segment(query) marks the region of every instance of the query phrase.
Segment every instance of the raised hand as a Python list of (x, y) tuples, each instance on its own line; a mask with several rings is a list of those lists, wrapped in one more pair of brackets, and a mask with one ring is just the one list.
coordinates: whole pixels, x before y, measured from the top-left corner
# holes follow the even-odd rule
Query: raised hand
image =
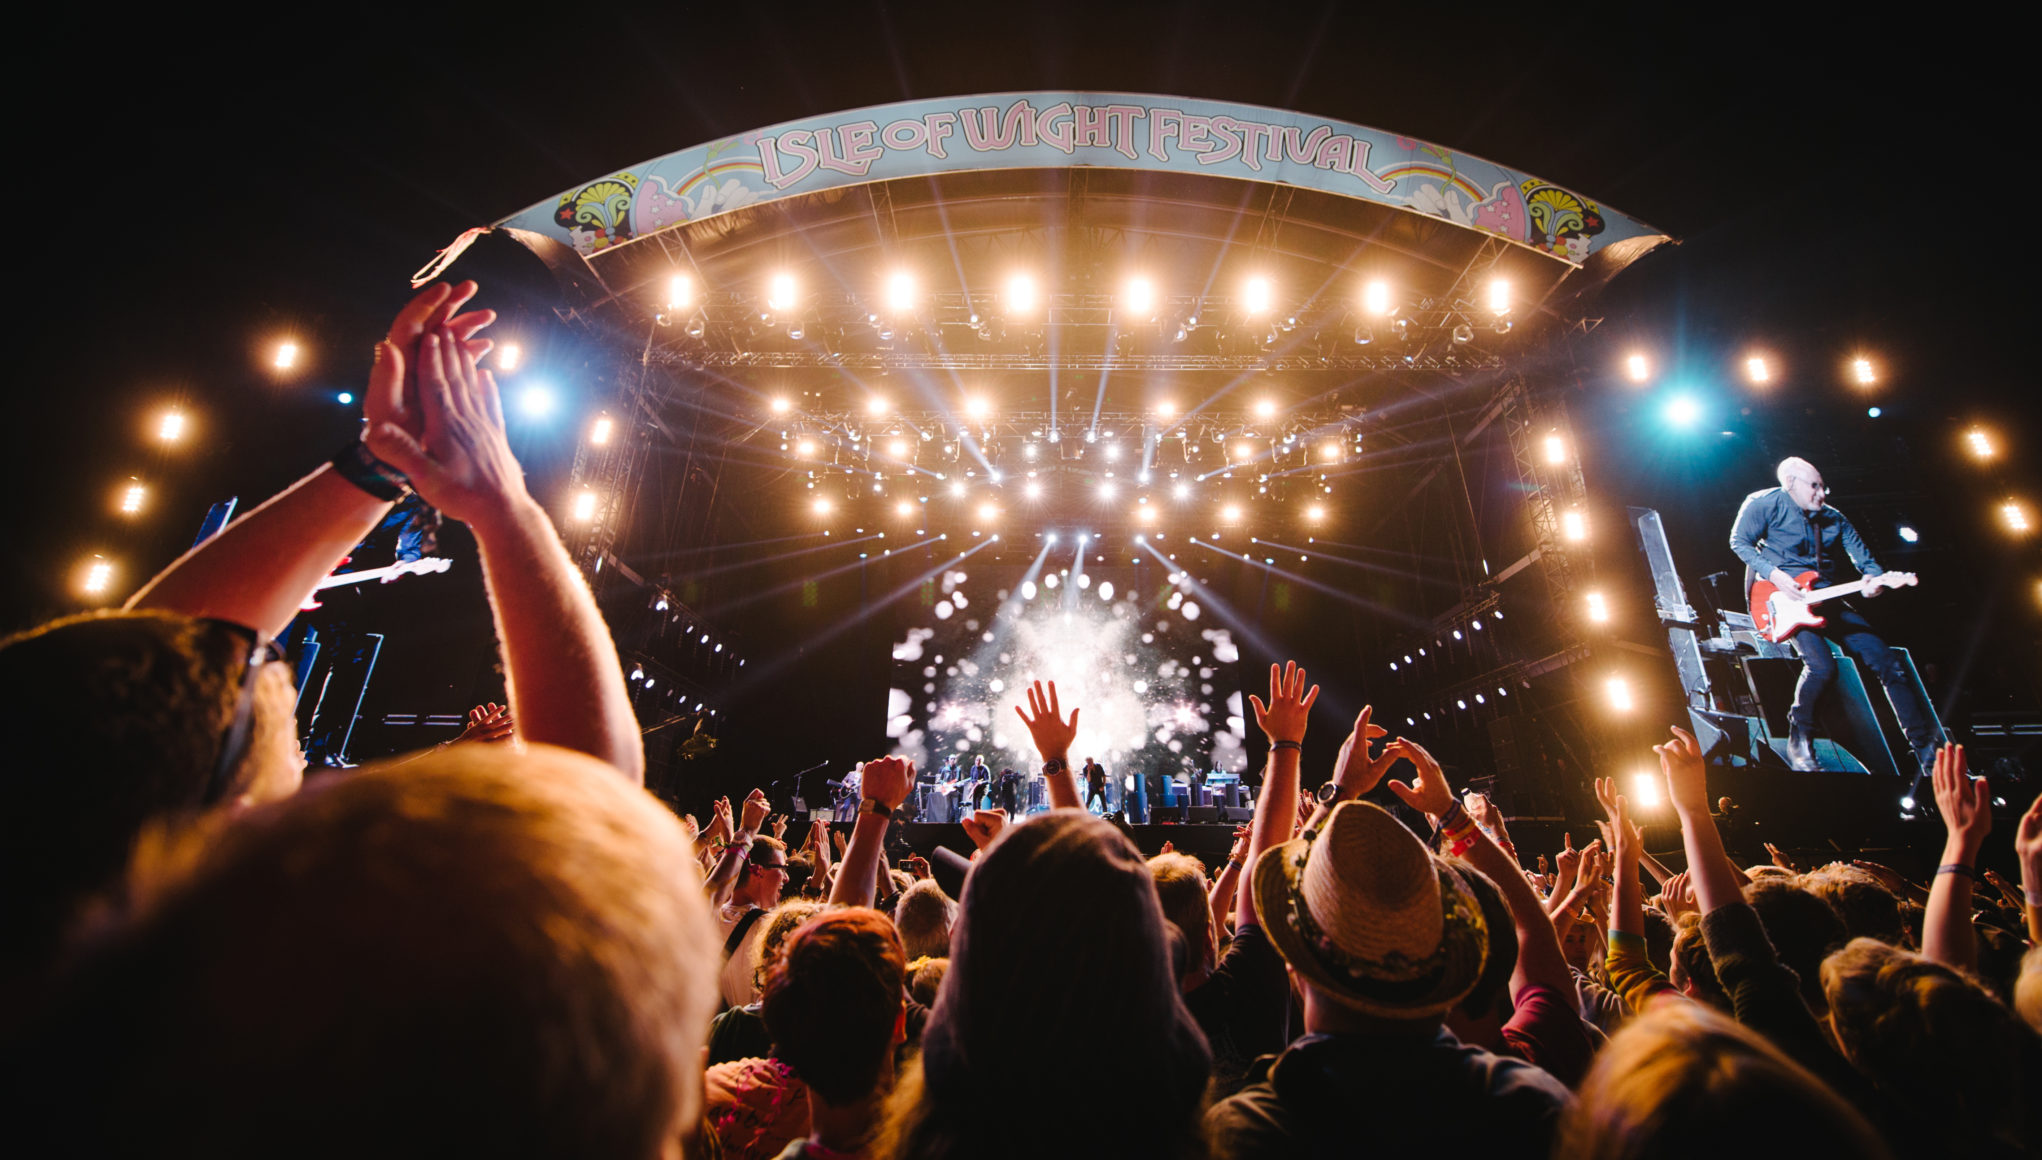
[(1160, 849), (1159, 854), (1169, 854), (1175, 852), (1174, 842), (1166, 840)]
[(1676, 726), (1671, 729), (1673, 739), (1653, 747), (1667, 779), (1669, 798), (1676, 809), (1686, 813), (1708, 814), (1705, 768), (1700, 748), (1692, 734)]
[(1439, 763), (1417, 742), (1401, 737), (1388, 743), (1384, 748), (1385, 756), (1392, 754), (1410, 762), (1416, 772), (1411, 784), (1396, 779), (1388, 782), (1388, 788), (1406, 804), (1424, 813), (1436, 822), (1449, 811), (1454, 801), (1453, 792)]
[[(471, 523), (504, 515), (528, 498), (521, 469), (509, 447), (500, 397), (493, 375), (477, 368), (475, 357), (452, 331), (443, 326), (426, 333), (419, 342), (416, 354), (420, 428), (416, 435), (394, 421), (375, 422), (364, 434), (370, 451), (405, 475), (426, 502), (452, 518)], [(386, 343), (379, 353), (369, 392), (387, 397), (401, 389), (404, 356)]]
[(1990, 790), (1986, 780), (1969, 777), (1964, 748), (1960, 745), (1947, 745), (1937, 751), (1932, 773), (1937, 807), (1949, 832), (1946, 853), (1963, 853), (1959, 860), (1967, 865), (1975, 861), (1976, 855), (1991, 827)]
[(932, 870), (927, 860), (919, 854), (914, 854), (905, 859), (901, 865), (917, 880), (926, 879), (932, 877)]
[(692, 847), (697, 843), (700, 833), (700, 823), (692, 813), (682, 815), (681, 822), (687, 840)]
[(912, 762), (900, 757), (889, 756), (865, 763), (863, 767), (862, 793), (865, 798), (877, 800), (891, 808), (897, 808), (906, 800), (914, 783), (914, 766)]
[(713, 816), (709, 832), (711, 839), (721, 844), (727, 842), (733, 837), (732, 807), (727, 797), (720, 797), (712, 803)]
[(783, 814), (774, 816), (770, 824), (773, 837), (784, 841), (784, 836), (789, 824), (790, 818)]
[(1913, 888), (1905, 877), (1891, 868), (1878, 863), (1862, 860), (1853, 860), (1850, 865), (1871, 875), (1886, 889), (1897, 897), (1904, 898), (1909, 896)]
[(500, 743), (513, 740), (515, 735), (515, 724), (508, 707), (493, 702), (471, 708), (467, 715), (467, 725), (461, 734), (454, 739), (455, 744), (467, 742)]
[(1282, 667), (1272, 664), (1270, 670), (1270, 695), (1267, 703), (1252, 694), (1250, 699), (1257, 723), (1271, 743), (1301, 741), (1307, 727), (1309, 711), (1319, 694), (1319, 687), (1315, 685), (1305, 692), (1306, 672), (1294, 661), (1287, 661)]
[(1563, 832), (1563, 849), (1554, 856), (1555, 892), (1571, 888), (1576, 880), (1581, 853), (1573, 847), (1571, 840), (1571, 832)]
[(1798, 867), (1776, 846), (1769, 841), (1762, 844), (1771, 860), (1771, 864), (1785, 870), (1798, 872)]
[[(2029, 898), (2042, 896), (2042, 796), (2038, 796), (2021, 818), (2016, 832), (2014, 844), (2021, 870), (2023, 888)], [(2037, 939), (2037, 943), (2042, 946), (2042, 939)]]
[(763, 789), (754, 788), (742, 803), (740, 830), (745, 833), (756, 835), (770, 812), (770, 804)]
[(1687, 870), (1673, 874), (1663, 885), (1660, 900), (1661, 907), (1669, 920), (1677, 921), (1681, 915), (1694, 912), (1698, 909), (1693, 893), (1691, 881)]
[(811, 821), (804, 848), (814, 851), (821, 864), (826, 865), (830, 854), (827, 823), (818, 818)]
[(1609, 828), (1612, 836), (1611, 853), (1614, 865), (1620, 869), (1629, 867), (1634, 874), (1643, 854), (1642, 829), (1630, 820), (1627, 799), (1620, 795), (1615, 795), (1611, 803), (1612, 811)]
[(963, 828), (978, 850), (984, 850), (997, 838), (1007, 824), (1008, 818), (1004, 809), (976, 810), (962, 821)]
[(1243, 825), (1236, 828), (1233, 838), (1228, 857), (1229, 862), (1241, 861), (1245, 856), (1250, 841), (1250, 831), (1248, 826)]
[(1333, 780), (1339, 787), (1339, 799), (1358, 797), (1372, 790), (1400, 757), (1386, 746), (1379, 755), (1372, 756), (1368, 749), (1372, 741), (1387, 735), (1387, 730), (1371, 723), (1372, 706), (1365, 706), (1357, 716), (1353, 729), (1342, 744), (1336, 762)]
[(1046, 694), (1043, 681), (1035, 681), (1027, 691), (1028, 711), (1016, 706), (1016, 712), (1028, 730), (1043, 761), (1066, 760), (1077, 731), (1079, 708), (1073, 707), (1068, 723), (1062, 719), (1055, 681), (1048, 682)]
[(1594, 790), (1598, 801), (1604, 811), (1606, 818), (1613, 818), (1616, 813), (1615, 803), (1617, 796), (1615, 778), (1598, 777), (1593, 780)]

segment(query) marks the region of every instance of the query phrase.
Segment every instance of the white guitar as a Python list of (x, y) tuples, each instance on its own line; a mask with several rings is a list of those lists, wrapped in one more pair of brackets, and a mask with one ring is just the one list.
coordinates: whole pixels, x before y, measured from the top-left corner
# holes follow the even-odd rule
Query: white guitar
[(1817, 588), (1810, 587), (1818, 577), (1813, 570), (1794, 577), (1803, 594), (1798, 599), (1783, 594), (1770, 580), (1761, 579), (1755, 582), (1750, 593), (1750, 612), (1758, 634), (1774, 644), (1784, 642), (1803, 628), (1818, 628), (1826, 624), (1826, 619), (1813, 613), (1813, 607), (1821, 602), (1839, 597), (1873, 592), (1877, 589), (1915, 586), (1919, 581), (1914, 573), (1889, 572), (1846, 583)]
[[(452, 562), (449, 558), (425, 557), (415, 561), (400, 561), (384, 567), (330, 575), (316, 585), (315, 591), (373, 581), (389, 583), (405, 575), (417, 574), (442, 573), (450, 570)], [(321, 602), (308, 598), (300, 610), (311, 610), (321, 607)]]

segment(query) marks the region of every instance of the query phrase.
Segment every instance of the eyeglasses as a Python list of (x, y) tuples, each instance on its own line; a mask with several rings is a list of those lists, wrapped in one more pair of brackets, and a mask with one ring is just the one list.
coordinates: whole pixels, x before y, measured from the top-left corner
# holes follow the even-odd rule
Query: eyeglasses
[(757, 869), (786, 871), (789, 865), (785, 862), (760, 862), (747, 859), (748, 864)]
[(210, 619), (206, 622), (251, 642), (246, 662), (240, 676), (235, 708), (220, 743), (215, 764), (208, 779), (201, 803), (201, 807), (210, 807), (222, 799), (228, 790), (232, 775), (246, 753), (252, 737), (254, 720), (254, 700), (257, 675), (266, 664), (285, 659), (284, 649), (279, 642), (245, 626), (226, 621)]

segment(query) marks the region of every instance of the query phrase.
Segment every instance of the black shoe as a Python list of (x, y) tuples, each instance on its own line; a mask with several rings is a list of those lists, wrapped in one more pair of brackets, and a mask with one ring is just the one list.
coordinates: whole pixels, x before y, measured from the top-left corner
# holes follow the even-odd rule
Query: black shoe
[(1787, 745), (1789, 766), (1796, 771), (1811, 772), (1818, 769), (1813, 755), (1811, 731), (1794, 724), (1790, 729)]

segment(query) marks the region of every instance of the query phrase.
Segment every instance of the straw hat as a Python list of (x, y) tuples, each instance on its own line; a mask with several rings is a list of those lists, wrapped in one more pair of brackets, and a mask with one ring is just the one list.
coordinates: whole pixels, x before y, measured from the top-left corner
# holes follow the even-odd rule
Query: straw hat
[(1470, 991), (1481, 974), (1487, 953), (1487, 929), (1479, 903), (1452, 868), (1391, 815), (1369, 802), (1345, 802), (1335, 807), (1316, 838), (1294, 840), (1265, 851), (1254, 868), (1253, 896), (1266, 933), (1293, 969), (1323, 994), (1363, 1013), (1391, 1019), (1418, 1019), (1441, 1016)]

